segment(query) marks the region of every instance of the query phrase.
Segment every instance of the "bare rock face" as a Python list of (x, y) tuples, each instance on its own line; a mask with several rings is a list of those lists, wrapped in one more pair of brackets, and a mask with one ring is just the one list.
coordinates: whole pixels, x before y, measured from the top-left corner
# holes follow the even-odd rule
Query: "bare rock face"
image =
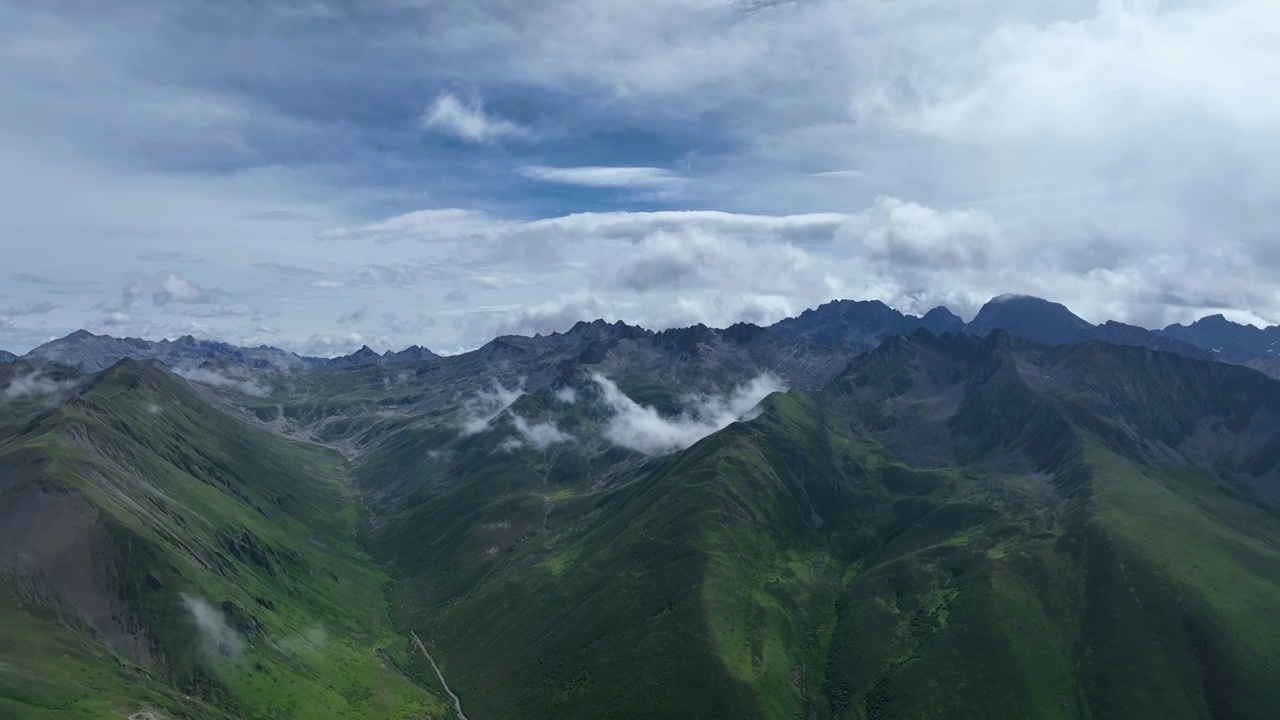
[(26, 602), (55, 613), (63, 623), (83, 629), (135, 663), (153, 669), (156, 665), (152, 652), (153, 640), (144, 625), (136, 619), (122, 596), (119, 571), (120, 553), (98, 510), (76, 491), (54, 490), (43, 480), (51, 461), (38, 452), (28, 451), (4, 457), (5, 472), (0, 475), (0, 552), (0, 576)]

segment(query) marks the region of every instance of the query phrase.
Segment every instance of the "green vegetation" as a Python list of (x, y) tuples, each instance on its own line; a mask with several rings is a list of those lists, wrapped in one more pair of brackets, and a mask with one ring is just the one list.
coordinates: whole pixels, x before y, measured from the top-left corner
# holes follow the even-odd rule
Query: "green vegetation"
[(0, 465), (8, 469), (2, 498), (9, 526), (25, 525), (32, 554), (8, 570), (0, 613), (0, 699), (7, 717), (115, 717), (148, 708), (175, 717), (308, 718), (394, 718), (449, 717), (443, 702), (395, 669), (416, 666), (409, 642), (390, 625), (385, 596), (389, 581), (358, 544), (359, 507), (341, 479), (341, 457), (330, 450), (277, 440), (215, 409), (166, 372), (126, 362), (91, 378), (73, 399), (35, 417), (22, 432), (4, 441)]
[[(0, 521), (31, 517), (68, 529), (61, 554), (44, 553), (41, 536), (22, 540), (34, 559), (0, 567), (14, 581), (0, 597), (0, 712), (19, 717), (99, 717), (151, 707), (181, 718), (449, 718), (437, 679), (404, 638), (418, 632), (472, 719), (633, 718), (864, 720), (891, 718), (1270, 718), (1280, 701), (1280, 512), (1280, 384), (1245, 369), (1103, 344), (1047, 348), (996, 335), (990, 338), (916, 336), (890, 340), (820, 391), (772, 394), (760, 412), (669, 456), (647, 457), (611, 446), (603, 430), (608, 414), (589, 396), (588, 368), (560, 362), (553, 384), (536, 385), (480, 433), (462, 433), (466, 399), (417, 385), (407, 368), (318, 371), (276, 379), (272, 397), (238, 399), (234, 411), (290, 437), (314, 437), (348, 452), (280, 438), (221, 411), (165, 372), (127, 363), (90, 378), (72, 400), (51, 409), (31, 400), (0, 407)], [(613, 378), (624, 391), (671, 414), (681, 408), (683, 390), (655, 374)], [(527, 422), (554, 422), (573, 442), (521, 443), (512, 412)], [(219, 639), (197, 623), (191, 607), (208, 608), (235, 633)], [(556, 403), (551, 389), (569, 382), (581, 390), (577, 404)], [(66, 572), (79, 550), (101, 577)]]

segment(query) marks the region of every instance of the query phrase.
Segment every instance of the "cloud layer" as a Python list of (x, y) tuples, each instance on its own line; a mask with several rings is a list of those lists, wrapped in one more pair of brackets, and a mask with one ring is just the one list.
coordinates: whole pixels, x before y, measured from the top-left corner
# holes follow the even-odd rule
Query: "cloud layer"
[(640, 404), (621, 391), (616, 384), (601, 374), (592, 374), (592, 380), (601, 392), (601, 400), (611, 414), (604, 426), (605, 436), (616, 445), (650, 455), (661, 455), (683, 449), (745, 417), (769, 394), (787, 390), (776, 377), (767, 374), (758, 377), (723, 396), (712, 395), (689, 398), (684, 413), (674, 417), (664, 416), (653, 407)]
[(464, 420), (460, 432), (463, 437), (490, 431), (492, 421), (524, 394), (523, 390), (516, 388), (508, 388), (494, 379), (490, 388), (479, 392), (466, 400), (463, 407)]
[(259, 397), (266, 397), (270, 395), (273, 389), (261, 379), (253, 376), (245, 371), (237, 372), (231, 369), (221, 371), (198, 367), (175, 367), (172, 372), (186, 379), (215, 387), (234, 390), (243, 394)]
[(6, 399), (17, 399), (27, 397), (52, 395), (61, 393), (75, 386), (74, 381), (59, 381), (46, 376), (38, 370), (30, 373), (12, 378), (3, 390), (2, 397)]
[(546, 332), (596, 315), (648, 324), (767, 322), (833, 297), (878, 298), (908, 312), (945, 302), (965, 316), (990, 296), (1013, 291), (1051, 297), (1087, 317), (1159, 325), (1215, 312), (1254, 323), (1280, 323), (1280, 228), (1273, 188), (1280, 186), (1280, 95), (1271, 91), (1280, 61), (1280, 6), (1271, 0), (1058, 0), (945, 2), (622, 0), (423, 2), (191, 3), (144, 0), (107, 12), (89, 0), (39, 4), (0, 0), (0, 191), (7, 200), (0, 236), (10, 239), (0, 289), (0, 347), (17, 352), (78, 328), (151, 338), (191, 334), (334, 353), (420, 344), (448, 352), (479, 345), (495, 332)]

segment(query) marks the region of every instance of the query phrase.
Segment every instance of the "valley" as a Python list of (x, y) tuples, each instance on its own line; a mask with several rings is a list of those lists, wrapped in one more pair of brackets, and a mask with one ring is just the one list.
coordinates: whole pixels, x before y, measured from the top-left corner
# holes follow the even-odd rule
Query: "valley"
[(754, 326), (653, 332), (600, 321), (539, 338), (502, 337), (467, 355), (323, 367), (255, 366), (219, 358), (183, 378), (160, 361), (118, 360), (100, 370), (22, 359), (0, 365), (0, 645), (0, 708), (6, 717), (307, 718), (961, 718), (1265, 718), (1280, 701), (1280, 510), (1280, 383), (1248, 368), (1159, 349), (1095, 340), (1047, 344), (998, 330), (984, 336), (915, 329), (862, 350), (789, 338)]

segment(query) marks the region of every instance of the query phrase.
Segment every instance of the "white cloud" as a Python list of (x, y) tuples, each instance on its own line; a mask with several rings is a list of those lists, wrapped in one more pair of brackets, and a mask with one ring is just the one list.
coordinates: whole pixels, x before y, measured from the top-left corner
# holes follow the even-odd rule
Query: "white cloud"
[(368, 312), (368, 307), (360, 307), (343, 314), (337, 318), (337, 324), (343, 326), (348, 326), (357, 324), (363, 322), (367, 316)]
[(243, 394), (260, 397), (268, 397), (272, 391), (271, 387), (247, 371), (237, 372), (230, 368), (221, 371), (198, 367), (175, 367), (171, 370), (176, 374), (188, 380), (216, 387), (235, 390)]
[(464, 403), (463, 410), (465, 419), (459, 432), (463, 437), (490, 431), (492, 421), (525, 393), (519, 388), (507, 388), (495, 379), (489, 389), (478, 392)]
[(29, 303), (18, 306), (13, 306), (0, 310), (0, 316), (6, 316), (10, 317), (46, 314), (55, 310), (59, 307), (50, 301), (43, 301), (36, 303)]
[(768, 375), (758, 377), (723, 396), (703, 396), (688, 398), (684, 412), (676, 417), (664, 417), (653, 407), (643, 405), (631, 399), (606, 377), (597, 373), (591, 376), (601, 392), (602, 401), (612, 415), (604, 426), (605, 437), (619, 446), (650, 455), (661, 455), (687, 448), (703, 438), (728, 426), (750, 412), (769, 394), (786, 390), (785, 386), (775, 377)]
[(561, 431), (555, 423), (550, 421), (535, 423), (531, 423), (524, 418), (513, 413), (512, 417), (515, 428), (523, 440), (537, 449), (544, 449), (554, 444), (572, 442), (573, 438), (565, 432)]
[(607, 188), (670, 188), (684, 183), (687, 179), (668, 170), (654, 167), (611, 167), (599, 166), (565, 167), (529, 166), (519, 169), (520, 174), (531, 179), (578, 186)]
[[(565, 331), (578, 321), (602, 318), (611, 320), (616, 317), (610, 304), (593, 293), (581, 292), (540, 303), (476, 310), (485, 323), (476, 327), (474, 331), (484, 332), (483, 328), (499, 334), (545, 334)], [(490, 318), (496, 318), (496, 322), (489, 322)]]
[(1273, 67), (1280, 55), (1274, 39), (1280, 27), (1280, 14), (1269, 0), (1241, 0), (1180, 4), (1143, 0), (1101, 0), (1095, 15), (1073, 22), (1003, 24), (948, 70), (951, 77), (937, 78), (914, 107), (892, 107), (893, 120), (918, 131), (957, 140), (1002, 143), (1012, 139), (1036, 142), (1097, 142), (1156, 129), (1172, 118), (1201, 118), (1256, 130), (1280, 120), (1280, 99), (1275, 98)]
[(571, 405), (576, 404), (578, 397), (576, 389), (569, 386), (564, 386), (554, 391), (554, 396), (557, 401), (564, 404)]
[[(418, 307), (441, 323), (387, 331), (392, 346), (476, 347), (495, 332), (552, 330), (597, 314), (650, 325), (766, 321), (834, 297), (879, 298), (910, 312), (944, 302), (966, 315), (992, 295), (1013, 291), (1049, 296), (1088, 318), (1161, 324), (1211, 313), (1280, 321), (1280, 257), (1273, 187), (1280, 185), (1279, 95), (1269, 91), (1280, 59), (1280, 13), (1274, 0), (1061, 0), (940, 2), (593, 0), (366, 3), (350, 13), (324, 0), (306, 13), (263, 7), (202, 7), (202, 25), (143, 0), (111, 13), (89, 12), (87, 3), (4, 4), (0, 26), (0, 192), (8, 200), (0, 234), (28, 238), (10, 253), (0, 293), (63, 306), (37, 316), (0, 313), (0, 343), (15, 351), (84, 325), (88, 307), (140, 261), (182, 263), (185, 275), (147, 275), (120, 306), (100, 307), (113, 332), (153, 337), (197, 319), (210, 335), (288, 345), (354, 349), (333, 320), (353, 307)], [(654, 212), (563, 213), (563, 208), (632, 201), (687, 176)], [(421, 118), (431, 132), (410, 131), (423, 88), (476, 87), (488, 106), (461, 90), (440, 94)], [(245, 310), (274, 312), (268, 333)], [(512, 171), (561, 185), (530, 187)], [(243, 83), (265, 66), (274, 81)], [(315, 259), (315, 237), (335, 241)], [(619, 190), (583, 194), (570, 186)], [(212, 291), (235, 288), (235, 301)]]
[(58, 381), (48, 377), (38, 370), (27, 374), (12, 378), (3, 390), (3, 396), (7, 399), (15, 399), (32, 396), (51, 395), (61, 393), (75, 386), (74, 381)]
[(330, 358), (348, 355), (367, 345), (375, 349), (388, 349), (395, 344), (388, 336), (369, 337), (357, 332), (342, 334), (320, 333), (311, 335), (307, 340), (299, 343), (282, 343), (283, 349), (290, 349), (302, 355), (307, 356)]
[(183, 593), (181, 597), (182, 604), (188, 612), (200, 635), (202, 642), (202, 649), (207, 655), (215, 656), (238, 657), (243, 651), (246, 643), (244, 637), (229, 625), (223, 612), (212, 605), (202, 598)]
[(441, 93), (422, 116), (421, 121), (423, 127), (445, 133), (464, 141), (475, 143), (484, 143), (505, 137), (525, 135), (526, 130), (509, 121), (486, 114), (482, 101), (476, 99), (468, 101), (461, 100), (452, 93)]

